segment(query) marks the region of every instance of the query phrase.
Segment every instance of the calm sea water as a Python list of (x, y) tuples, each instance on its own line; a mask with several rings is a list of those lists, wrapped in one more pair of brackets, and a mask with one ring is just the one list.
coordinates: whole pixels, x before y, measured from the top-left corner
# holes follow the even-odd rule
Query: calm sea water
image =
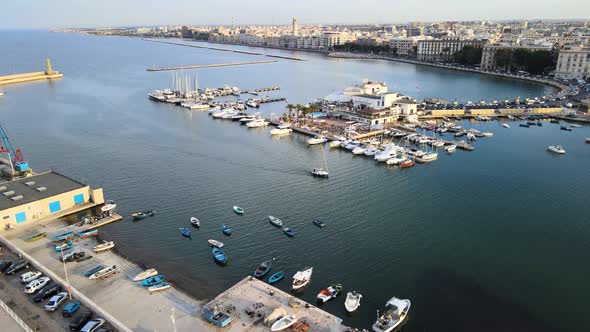
[[(126, 221), (102, 229), (106, 238), (115, 240), (122, 254), (167, 273), (177, 285), (200, 298), (211, 298), (253, 271), (260, 262), (275, 256), (273, 271), (285, 270), (288, 277), (277, 286), (288, 291), (292, 274), (304, 266), (314, 266), (313, 282), (300, 297), (313, 303), (318, 291), (333, 282), (342, 282), (346, 291), (357, 290), (364, 295), (359, 312), (347, 317), (343, 305), (344, 296), (322, 307), (356, 327), (369, 327), (377, 312), (391, 296), (411, 298), (413, 305), (406, 331), (584, 331), (590, 322), (584, 312), (590, 293), (587, 283), (590, 242), (588, 191), (590, 183), (590, 146), (583, 143), (590, 134), (588, 126), (567, 133), (546, 122), (543, 127), (503, 129), (497, 122), (464, 124), (497, 135), (476, 142), (476, 152), (457, 151), (452, 157), (441, 153), (438, 161), (403, 171), (376, 164), (373, 160), (324, 148), (331, 175), (329, 181), (310, 178), (308, 170), (321, 164), (321, 146), (309, 147), (302, 136), (271, 138), (267, 129), (249, 130), (235, 123), (213, 120), (204, 113), (190, 113), (179, 108), (148, 101), (148, 91), (170, 86), (171, 72), (147, 73), (146, 67), (260, 60), (255, 56), (151, 43), (136, 39), (15, 31), (1, 33), (0, 73), (40, 70), (45, 56), (51, 56), (55, 68), (66, 73), (63, 80), (5, 87), (7, 94), (0, 102), (0, 120), (36, 171), (52, 168), (96, 186), (104, 186), (107, 196), (118, 201), (122, 215), (145, 209), (157, 209), (157, 216), (137, 223)], [(295, 54), (309, 60), (304, 62), (282, 60), (273, 64), (200, 70), (198, 74), (201, 87), (217, 87), (227, 83), (246, 89), (281, 85), (282, 91), (273, 94), (286, 97), (292, 103), (305, 103), (366, 78), (385, 81), (396, 90), (416, 97), (416, 85), (420, 85), (420, 97), (434, 96), (451, 100), (497, 99), (543, 95), (550, 88), (528, 83), (391, 62), (330, 59), (320, 55), (258, 49), (263, 53)], [(230, 262), (226, 268), (214, 265), (206, 239), (223, 240)], [(266, 221), (268, 214), (278, 216), (298, 234), (289, 239)], [(177, 227), (186, 227), (192, 214), (203, 222), (190, 241), (181, 237)], [(563, 144), (569, 153), (558, 157), (545, 151), (549, 144)], [(284, 103), (264, 105), (265, 114), (283, 112)], [(223, 222), (235, 230), (230, 239), (223, 236), (219, 228)], [(329, 225), (321, 230), (310, 223), (318, 215)], [(230, 207), (238, 204), (247, 210), (244, 216), (235, 215)]]

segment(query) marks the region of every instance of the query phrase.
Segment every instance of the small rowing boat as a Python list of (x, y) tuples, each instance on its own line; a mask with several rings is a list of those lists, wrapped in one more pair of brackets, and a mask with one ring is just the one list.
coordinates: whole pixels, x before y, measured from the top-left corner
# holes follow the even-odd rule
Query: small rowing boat
[(203, 316), (207, 319), (207, 321), (216, 326), (221, 327), (225, 327), (229, 325), (233, 320), (233, 318), (227, 314), (223, 312), (218, 310), (217, 307), (203, 307), (201, 312)]
[(285, 316), (280, 319), (274, 323), (271, 327), (271, 331), (279, 331), (284, 330), (288, 328), (297, 322), (297, 318), (294, 314), (293, 315)]
[(157, 275), (148, 278), (142, 281), (142, 286), (147, 287), (153, 286), (159, 284), (165, 280), (165, 275)]
[(103, 241), (103, 243), (96, 245), (93, 249), (93, 251), (97, 253), (112, 249), (115, 245), (113, 241)]
[(254, 276), (258, 278), (264, 277), (270, 270), (271, 269), (272, 261), (273, 260), (268, 260), (263, 262), (255, 269)]
[(245, 210), (244, 212), (244, 209), (238, 206), (233, 206), (233, 208), (234, 212), (241, 215), (244, 214)]
[(281, 280), (285, 275), (285, 274), (282, 270), (271, 275), (268, 279), (269, 284), (273, 284)]
[(231, 228), (223, 224), (222, 225), (222, 233), (227, 236), (229, 236), (233, 233), (232, 232)]
[(212, 250), (213, 257), (215, 261), (216, 262), (220, 264), (225, 265), (227, 264), (228, 259), (226, 255), (221, 249), (214, 247)]
[(74, 243), (70, 241), (68, 241), (66, 242), (56, 246), (55, 249), (58, 252), (66, 251), (74, 247)]
[(273, 225), (278, 227), (282, 227), (283, 223), (280, 219), (273, 216), (268, 216), (269, 222)]
[(182, 236), (187, 237), (191, 237), (191, 233), (189, 229), (185, 228), (179, 228), (180, 231)]
[(355, 291), (351, 292), (348, 292), (347, 295), (345, 302), (345, 307), (348, 312), (354, 312), (360, 305), (360, 301), (362, 297), (363, 296)]
[(190, 221), (193, 226), (198, 228), (199, 226), (200, 228), (200, 221), (195, 217), (191, 217)]
[(52, 240), (55, 242), (65, 241), (70, 239), (75, 236), (74, 232), (68, 232), (63, 234), (55, 236), (54, 236)]
[(106, 266), (102, 265), (99, 265), (94, 268), (84, 273), (84, 276), (88, 277), (101, 270)]
[(42, 233), (37, 233), (32, 235), (25, 239), (25, 242), (30, 242), (38, 240), (47, 236), (47, 232), (40, 232)]
[(104, 278), (109, 276), (112, 274), (116, 273), (118, 270), (117, 266), (115, 265), (111, 265), (113, 266), (106, 267), (100, 270), (89, 276), (89, 279), (93, 280), (98, 279)]
[(148, 291), (151, 292), (156, 292), (166, 290), (170, 288), (171, 288), (171, 284), (164, 282), (162, 282), (162, 283), (148, 287)]
[(82, 238), (86, 238), (96, 236), (98, 235), (98, 230), (94, 229), (93, 230), (89, 230), (78, 233), (77, 236), (82, 239)]
[(131, 216), (134, 221), (140, 220), (144, 219), (149, 216), (153, 216), (155, 215), (155, 211), (151, 210), (147, 210), (147, 211), (132, 213)]
[(295, 232), (290, 228), (288, 227), (284, 227), (283, 230), (284, 234), (288, 236), (289, 237), (293, 237), (295, 236)]
[(326, 226), (326, 224), (319, 218), (317, 217), (313, 219), (312, 223), (318, 227), (322, 228)]
[(209, 245), (213, 247), (221, 248), (225, 245), (221, 242), (216, 240), (210, 239), (208, 241)]
[(135, 282), (144, 280), (150, 277), (152, 277), (158, 275), (158, 271), (156, 269), (152, 268), (150, 268), (140, 273), (132, 279)]

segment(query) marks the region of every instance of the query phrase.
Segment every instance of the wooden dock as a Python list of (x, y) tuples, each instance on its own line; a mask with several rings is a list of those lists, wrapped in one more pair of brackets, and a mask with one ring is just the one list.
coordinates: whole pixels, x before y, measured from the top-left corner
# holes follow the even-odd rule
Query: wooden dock
[(275, 60), (262, 60), (260, 61), (239, 62), (233, 63), (214, 64), (202, 65), (191, 65), (187, 66), (167, 67), (158, 67), (145, 69), (148, 71), (169, 71), (173, 70), (192, 69), (210, 68), (219, 67), (239, 66), (246, 65), (262, 64), (278, 62)]

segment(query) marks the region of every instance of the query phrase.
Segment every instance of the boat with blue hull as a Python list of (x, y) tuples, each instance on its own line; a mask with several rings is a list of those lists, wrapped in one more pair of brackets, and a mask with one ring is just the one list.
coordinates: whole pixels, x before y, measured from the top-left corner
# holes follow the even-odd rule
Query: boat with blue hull
[(291, 229), (288, 227), (287, 227), (283, 228), (283, 230), (284, 234), (288, 236), (289, 237), (293, 237), (295, 236), (295, 232)]
[(158, 275), (146, 279), (142, 281), (142, 286), (147, 287), (153, 286), (159, 284), (165, 280), (165, 276), (163, 275)]
[(272, 263), (272, 260), (268, 260), (261, 263), (258, 268), (257, 267), (254, 273), (255, 277), (260, 278), (265, 276), (270, 271)]
[(191, 237), (191, 233), (189, 229), (185, 228), (179, 228), (180, 231), (182, 236), (187, 237)]
[(282, 270), (271, 275), (268, 279), (269, 284), (273, 284), (279, 281), (284, 278), (285, 274)]
[(222, 231), (224, 235), (229, 236), (233, 233), (232, 232), (231, 228), (225, 225), (222, 225)]
[(68, 241), (64, 243), (55, 247), (55, 249), (57, 252), (66, 251), (74, 247), (74, 243), (70, 241)]
[(59, 235), (53, 237), (53, 241), (56, 242), (65, 241), (70, 239), (75, 236), (74, 232), (69, 232)]
[(96, 236), (98, 235), (98, 230), (94, 229), (93, 230), (89, 230), (81, 232), (80, 232), (76, 235), (80, 238), (84, 238)]
[(233, 318), (227, 314), (223, 312), (218, 310), (217, 307), (213, 308), (209, 307), (204, 307), (202, 310), (202, 314), (208, 322), (219, 327), (225, 327), (229, 325), (233, 320)]
[(98, 265), (98, 266), (84, 273), (84, 276), (89, 277), (91, 275), (92, 275), (101, 270), (106, 266), (102, 265)]
[(313, 224), (317, 226), (318, 227), (322, 228), (326, 226), (326, 224), (319, 218), (314, 218), (313, 220)]
[(215, 261), (216, 262), (220, 264), (225, 265), (227, 264), (228, 259), (225, 253), (220, 249), (215, 247), (212, 250), (213, 257)]

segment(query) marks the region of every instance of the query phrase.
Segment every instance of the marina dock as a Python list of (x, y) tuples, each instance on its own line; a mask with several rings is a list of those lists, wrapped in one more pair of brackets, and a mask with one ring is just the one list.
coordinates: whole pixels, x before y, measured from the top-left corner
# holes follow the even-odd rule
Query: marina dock
[(261, 60), (259, 61), (240, 62), (232, 63), (213, 64), (201, 65), (178, 66), (176, 67), (161, 67), (149, 68), (145, 71), (168, 71), (188, 69), (199, 69), (206, 68), (223, 67), (238, 66), (247, 65), (264, 64), (278, 62), (275, 60)]
[(5, 85), (44, 80), (48, 80), (59, 79), (63, 77), (63, 74), (57, 71), (52, 70), (50, 59), (46, 59), (46, 69), (45, 71), (16, 74), (0, 76), (0, 86)]
[[(246, 277), (208, 303), (207, 307), (216, 307), (225, 312), (229, 311), (236, 321), (230, 325), (229, 331), (269, 331), (269, 325), (264, 321), (275, 309), (282, 308), (288, 315), (295, 314), (299, 322), (306, 322), (309, 326), (309, 331), (320, 332), (340, 332), (349, 330), (346, 326), (342, 325), (342, 319), (318, 308), (298, 298), (253, 277)], [(247, 312), (251, 312), (250, 316)]]

